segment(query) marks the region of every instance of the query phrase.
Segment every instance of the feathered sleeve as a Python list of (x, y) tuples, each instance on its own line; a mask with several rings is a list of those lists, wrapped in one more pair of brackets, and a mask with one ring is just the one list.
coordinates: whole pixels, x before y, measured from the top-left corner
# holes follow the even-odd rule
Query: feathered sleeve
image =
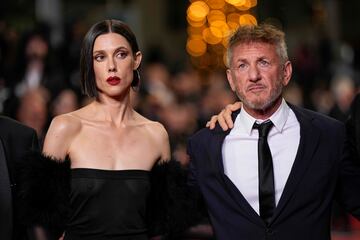
[(153, 168), (151, 172), (151, 192), (149, 197), (148, 212), (148, 223), (150, 236), (162, 235), (167, 239), (179, 239), (183, 232), (189, 227), (194, 225), (200, 221), (203, 215), (199, 212), (199, 207), (200, 199), (198, 194), (191, 191), (190, 190), (187, 184), (188, 171), (182, 167), (179, 162), (172, 160), (172, 161), (160, 163)]
[(70, 206), (69, 200), (70, 188), (70, 161), (68, 158), (64, 160), (59, 160), (42, 154), (38, 152), (33, 151), (27, 154), (26, 159), (18, 168), (18, 188), (19, 210), (20, 218), (26, 226), (40, 226), (45, 228), (48, 234), (57, 239), (63, 232), (68, 218)]

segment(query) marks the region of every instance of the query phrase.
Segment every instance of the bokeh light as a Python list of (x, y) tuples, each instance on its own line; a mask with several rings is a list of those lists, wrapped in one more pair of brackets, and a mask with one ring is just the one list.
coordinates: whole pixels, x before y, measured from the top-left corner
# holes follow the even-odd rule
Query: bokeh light
[(207, 44), (201, 39), (196, 39), (197, 38), (193, 39), (188, 39), (186, 46), (187, 52), (192, 56), (197, 57), (202, 55), (206, 52), (207, 48)]
[(256, 25), (257, 21), (255, 16), (251, 14), (251, 9), (257, 5), (257, 0), (189, 0), (190, 4), (187, 10), (187, 14), (186, 18), (188, 23), (187, 34), (188, 32), (188, 38), (186, 46), (186, 50), (191, 57), (191, 61), (194, 66), (200, 69), (206, 69), (223, 68), (225, 65), (225, 55), (229, 37), (240, 25)]
[(225, 5), (225, 0), (207, 0), (206, 2), (211, 9), (222, 9)]
[(209, 12), (209, 7), (205, 2), (201, 1), (196, 1), (191, 4), (188, 9), (187, 12), (188, 19), (189, 19), (192, 21), (201, 21), (206, 17)]
[(255, 17), (253, 15), (249, 14), (245, 14), (240, 16), (239, 22), (241, 26), (246, 25), (257, 25), (257, 21)]

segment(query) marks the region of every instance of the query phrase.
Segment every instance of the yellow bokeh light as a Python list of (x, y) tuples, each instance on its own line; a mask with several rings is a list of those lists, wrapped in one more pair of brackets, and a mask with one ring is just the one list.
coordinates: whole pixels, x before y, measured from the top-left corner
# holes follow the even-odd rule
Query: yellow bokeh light
[(191, 35), (202, 35), (202, 31), (206, 28), (205, 26), (199, 27), (188, 26), (187, 31), (188, 34)]
[(240, 21), (240, 17), (241, 15), (237, 13), (231, 13), (227, 15), (227, 24), (230, 30), (232, 31), (236, 30), (239, 26)]
[(257, 0), (246, 0), (244, 1), (240, 4), (233, 5), (239, 10), (242, 11), (246, 11), (253, 7), (255, 7), (257, 4)]
[(202, 20), (206, 17), (209, 12), (209, 7), (205, 2), (201, 1), (197, 1), (192, 3), (191, 4), (188, 8), (187, 13), (189, 19), (193, 21), (198, 21)]
[(210, 24), (215, 21), (225, 21), (226, 18), (224, 13), (222, 11), (218, 10), (211, 10), (208, 15), (207, 18), (209, 24)]
[(220, 9), (224, 7), (225, 5), (225, 0), (206, 0), (206, 2), (211, 9)]
[(222, 38), (217, 36), (221, 35), (221, 31), (219, 29), (213, 28), (211, 31), (210, 28), (205, 28), (202, 33), (204, 41), (208, 43), (213, 45), (216, 44), (220, 43), (222, 40)]
[(241, 15), (237, 13), (231, 13), (227, 15), (227, 22), (238, 22)]
[(255, 17), (253, 15), (249, 14), (245, 14), (240, 16), (239, 22), (241, 26), (248, 25), (257, 25), (257, 21)]
[(188, 16), (187, 18), (187, 22), (190, 23), (188, 24), (194, 27), (199, 27), (204, 26), (206, 22), (206, 18), (203, 19), (199, 21), (195, 21), (191, 20)]
[[(213, 21), (210, 25), (210, 29), (215, 36), (222, 38), (228, 37), (230, 33), (230, 29), (226, 22), (222, 21)], [(214, 33), (213, 29), (217, 29), (220, 30), (220, 34), (219, 36)]]
[(230, 4), (235, 6), (244, 5), (246, 1), (247, 0), (225, 0), (226, 2)]
[(197, 57), (202, 55), (206, 52), (207, 48), (207, 44), (201, 39), (188, 39), (186, 46), (187, 52), (192, 56)]
[(201, 40), (203, 39), (202, 34), (202, 32), (205, 28), (205, 26), (199, 27), (194, 27), (190, 26), (187, 28), (188, 36), (189, 34), (189, 39), (201, 39)]
[(257, 5), (257, 0), (189, 0), (190, 4), (187, 10), (187, 17), (188, 27), (187, 29), (188, 37), (186, 45), (186, 49), (191, 58), (192, 63), (196, 68), (206, 70), (212, 70), (215, 68), (226, 66), (226, 49), (227, 49), (230, 36), (241, 26), (246, 25), (257, 25), (257, 21), (255, 17), (249, 13), (249, 9)]
[(238, 29), (240, 25), (238, 21), (238, 23), (232, 22), (228, 22), (229, 30), (230, 30), (230, 34)]
[(257, 0), (249, 0), (251, 3), (251, 7), (255, 7), (257, 4)]

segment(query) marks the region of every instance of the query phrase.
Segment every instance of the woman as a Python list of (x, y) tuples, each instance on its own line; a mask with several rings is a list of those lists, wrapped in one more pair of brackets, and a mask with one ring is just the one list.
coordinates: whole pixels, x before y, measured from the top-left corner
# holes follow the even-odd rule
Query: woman
[[(79, 110), (55, 117), (52, 121), (45, 139), (42, 156), (32, 156), (51, 167), (39, 171), (43, 176), (46, 171), (47, 177), (31, 181), (32, 186), (26, 186), (21, 189), (32, 189), (37, 187), (39, 182), (50, 181), (49, 185), (56, 185), (52, 189), (70, 189), (63, 191), (38, 189), (39, 194), (50, 191), (45, 197), (52, 199), (48, 203), (38, 203), (36, 199), (32, 201), (26, 198), (26, 190), (21, 191), (27, 204), (34, 202), (34, 206), (27, 207), (34, 214), (39, 216), (27, 221), (58, 230), (66, 224), (64, 239), (147, 239), (148, 233), (146, 217), (150, 213), (146, 209), (148, 196), (150, 192), (150, 170), (158, 163), (168, 162), (170, 158), (170, 150), (167, 132), (160, 123), (151, 121), (142, 116), (131, 107), (130, 98), (131, 88), (139, 85), (139, 75), (138, 70), (142, 57), (135, 36), (128, 26), (121, 21), (113, 20), (106, 20), (94, 24), (84, 38), (81, 55), (81, 82), (83, 91), (89, 96), (94, 98), (93, 102)], [(57, 179), (66, 179), (70, 176), (71, 180), (70, 185), (65, 181)], [(51, 214), (42, 210), (46, 204)], [(152, 189), (153, 193), (158, 194), (161, 190)], [(70, 172), (65, 171), (70, 163), (71, 168)], [(66, 212), (67, 206), (67, 200), (70, 204), (70, 208)], [(163, 173), (164, 169), (152, 170)], [(162, 164), (164, 168), (169, 168), (168, 164)], [(32, 176), (36, 176), (33, 166)], [(65, 186), (59, 188), (59, 182)], [(151, 206), (156, 215), (156, 208)], [(52, 219), (46, 222), (45, 218)]]

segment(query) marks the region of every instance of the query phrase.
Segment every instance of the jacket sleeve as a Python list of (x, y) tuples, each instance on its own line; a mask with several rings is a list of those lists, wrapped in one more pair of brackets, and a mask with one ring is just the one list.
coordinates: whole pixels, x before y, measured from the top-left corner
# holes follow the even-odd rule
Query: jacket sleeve
[(352, 149), (349, 139), (348, 135), (346, 139), (342, 136), (338, 136), (339, 139), (345, 139), (344, 141), (342, 155), (339, 170), (340, 175), (337, 182), (337, 187), (336, 196), (340, 204), (345, 207), (345, 209), (355, 217), (360, 220), (360, 193), (358, 190), (360, 186), (360, 162), (357, 158), (356, 151), (353, 147)]
[(356, 160), (360, 162), (360, 94), (358, 94), (355, 98), (352, 104), (349, 118), (346, 123), (346, 128), (348, 139), (350, 153), (353, 155)]
[(151, 170), (151, 190), (149, 198), (148, 211), (148, 223), (150, 236), (163, 235), (165, 239), (180, 239), (180, 237), (185, 230), (199, 222), (202, 217), (201, 213), (198, 211), (199, 199), (197, 195), (192, 194), (187, 184), (188, 170), (182, 167), (179, 162), (172, 160), (171, 161), (158, 164)]
[(20, 218), (25, 225), (29, 227), (40, 226), (46, 229), (50, 239), (56, 239), (63, 233), (68, 217), (70, 209), (69, 197), (70, 191), (70, 159), (61, 160), (46, 156), (36, 151), (32, 151), (27, 154), (26, 159), (17, 167), (18, 171), (18, 190), (19, 212)]

